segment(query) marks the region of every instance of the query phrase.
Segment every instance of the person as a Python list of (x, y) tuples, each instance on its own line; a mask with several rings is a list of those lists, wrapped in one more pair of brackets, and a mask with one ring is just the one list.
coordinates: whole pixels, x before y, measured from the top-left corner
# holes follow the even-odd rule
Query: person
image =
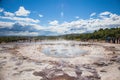
[(119, 38), (117, 36), (116, 41), (117, 39), (117, 44), (119, 44)]
[(115, 43), (115, 37), (112, 37), (112, 43)]
[(111, 37), (107, 37), (106, 40), (106, 42), (110, 43), (111, 39)]
[(118, 39), (118, 43), (120, 44), (120, 36)]

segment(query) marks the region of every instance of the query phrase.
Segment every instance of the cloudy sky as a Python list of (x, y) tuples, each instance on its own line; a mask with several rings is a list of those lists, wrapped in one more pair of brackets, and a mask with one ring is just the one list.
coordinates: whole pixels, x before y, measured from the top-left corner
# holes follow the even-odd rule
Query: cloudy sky
[(10, 35), (16, 36), (20, 35), (21, 36), (29, 36), (48, 35), (59, 35), (75, 33), (87, 33), (92, 32), (101, 28), (107, 28), (120, 27), (120, 0), (0, 0), (0, 36), (12, 36)]

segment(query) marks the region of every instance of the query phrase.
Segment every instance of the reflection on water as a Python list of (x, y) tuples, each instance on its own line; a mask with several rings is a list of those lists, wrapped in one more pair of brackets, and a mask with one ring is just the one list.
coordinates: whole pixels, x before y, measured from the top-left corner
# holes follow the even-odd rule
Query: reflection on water
[(81, 49), (80, 48), (79, 46), (69, 45), (53, 45), (49, 46), (45, 46), (42, 51), (43, 53), (49, 56), (61, 58), (67, 58), (76, 57), (80, 55), (81, 54), (86, 53), (86, 51)]

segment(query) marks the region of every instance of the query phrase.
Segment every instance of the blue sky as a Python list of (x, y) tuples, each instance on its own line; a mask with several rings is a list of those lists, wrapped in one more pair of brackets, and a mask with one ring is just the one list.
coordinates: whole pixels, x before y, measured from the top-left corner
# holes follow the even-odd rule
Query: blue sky
[(120, 0), (0, 0), (0, 34), (1, 36), (8, 35), (20, 35), (24, 36), (28, 35), (32, 36), (43, 35), (57, 35), (75, 33), (83, 33), (92, 32), (101, 28), (105, 28), (118, 27), (120, 26)]

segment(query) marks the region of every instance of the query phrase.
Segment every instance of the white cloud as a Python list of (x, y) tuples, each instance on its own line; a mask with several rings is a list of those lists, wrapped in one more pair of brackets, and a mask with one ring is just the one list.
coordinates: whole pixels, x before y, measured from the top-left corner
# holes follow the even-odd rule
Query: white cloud
[(10, 12), (6, 12), (5, 10), (4, 15), (7, 16), (13, 17), (15, 14)]
[[(111, 12), (106, 12), (108, 13), (102, 12), (104, 13), (100, 13), (98, 18), (94, 19), (88, 19), (84, 20), (86, 19), (81, 19), (74, 21), (69, 22), (65, 22), (61, 24), (55, 25), (50, 26), (48, 30), (54, 32), (56, 32), (61, 34), (70, 33), (77, 33), (90, 32), (94, 32), (92, 31), (97, 30), (101, 28), (107, 28), (116, 27), (120, 26), (120, 15), (110, 13)], [(109, 13), (109, 15), (108, 17), (104, 17), (104, 19), (99, 18), (100, 16), (100, 14), (107, 15)]]
[(107, 12), (103, 12), (99, 14), (99, 17), (103, 19), (109, 19), (110, 17), (115, 19), (115, 18), (119, 17), (119, 16), (110, 12), (106, 11)]
[(25, 9), (23, 6), (20, 6), (18, 11), (15, 12), (16, 16), (28, 16), (30, 13), (30, 11)]
[(26, 32), (22, 32), (16, 33), (17, 35), (28, 36), (28, 35), (31, 36), (38, 36), (38, 32), (34, 32), (24, 31)]
[(103, 16), (111, 14), (112, 13), (107, 11), (105, 12), (100, 13), (100, 16)]
[(74, 18), (78, 19), (81, 17), (77, 16)]
[(90, 17), (95, 16), (97, 14), (95, 12), (91, 14)]
[(52, 25), (58, 25), (58, 21), (56, 20), (52, 21), (50, 21), (49, 24)]
[(0, 8), (0, 12), (3, 12), (5, 10), (2, 8)]
[[(39, 21), (40, 20), (35, 20), (31, 18), (27, 18), (15, 17), (16, 16), (11, 17), (7, 16), (3, 17), (5, 16), (0, 16), (0, 19), (14, 20), (15, 21), (14, 23), (12, 22), (0, 22), (0, 28), (6, 28), (4, 27), (12, 28), (12, 27), (16, 22), (20, 24), (24, 27), (27, 26), (29, 26), (39, 31), (41, 30), (44, 31), (48, 31), (52, 33), (50, 34), (54, 33), (63, 34), (78, 33), (93, 32), (95, 30), (97, 30), (101, 28), (107, 28), (116, 27), (120, 26), (120, 15), (114, 14), (110, 12), (103, 12), (97, 15), (99, 16), (93, 19), (89, 18), (91, 19), (81, 19), (69, 22), (64, 22), (60, 24), (58, 20), (54, 20), (49, 22), (50, 25), (46, 26), (41, 26), (39, 23), (38, 25)], [(34, 34), (34, 32), (32, 33), (28, 31), (29, 32), (16, 32), (17, 35), (39, 35), (39, 34), (35, 32)], [(102, 16), (105, 18), (100, 18)]]
[[(24, 7), (21, 6), (18, 11), (15, 12), (16, 13), (6, 12), (5, 10), (4, 13), (5, 16), (0, 16), (0, 19), (13, 20), (13, 21), (16, 21), (19, 22), (20, 21), (20, 22), (25, 22), (26, 23), (27, 22), (27, 23), (39, 23), (41, 21), (37, 19), (33, 19), (28, 17), (20, 17), (20, 16), (27, 16), (30, 13), (29, 11), (24, 9)], [(17, 16), (15, 16), (16, 14)], [(18, 17), (19, 16), (19, 17)]]
[(1, 19), (5, 19), (17, 21), (21, 21), (29, 23), (38, 23), (41, 22), (37, 19), (35, 20), (31, 18), (27, 18), (15, 17), (6, 17), (0, 16)]
[(18, 32), (14, 31), (16, 32), (10, 31), (9, 31), (6, 33), (4, 34), (7, 35), (12, 36), (10, 35), (19, 36), (38, 36), (38, 32), (35, 32), (23, 31)]
[(6, 22), (0, 21), (0, 28), (12, 28), (14, 24), (13, 22)]
[(16, 22), (25, 27), (26, 26), (30, 26), (37, 30), (44, 30), (45, 28), (44, 27), (34, 23), (30, 23), (20, 22)]
[(41, 14), (39, 14), (39, 17), (45, 17)]
[[(25, 27), (25, 26), (29, 26), (34, 28), (35, 29), (39, 30), (42, 29), (41, 26), (40, 27), (37, 23), (41, 22), (39, 21), (41, 20), (35, 19), (24, 17), (16, 17), (14, 13), (4, 11), (4, 15), (6, 16), (0, 16), (0, 20), (1, 19), (4, 21), (0, 21), (0, 28), (7, 28), (5, 27), (10, 28), (12, 28), (15, 23), (19, 23), (21, 25)], [(6, 22), (6, 20), (8, 21), (10, 22)], [(14, 21), (14, 22), (13, 23), (13, 21)]]
[(23, 22), (17, 21), (19, 22), (6, 22), (0, 21), (0, 28), (12, 28), (16, 23), (21, 25), (21, 27), (24, 27), (29, 26), (33, 28), (33, 29), (40, 30), (45, 30), (45, 28), (44, 27), (34, 23), (29, 23)]

